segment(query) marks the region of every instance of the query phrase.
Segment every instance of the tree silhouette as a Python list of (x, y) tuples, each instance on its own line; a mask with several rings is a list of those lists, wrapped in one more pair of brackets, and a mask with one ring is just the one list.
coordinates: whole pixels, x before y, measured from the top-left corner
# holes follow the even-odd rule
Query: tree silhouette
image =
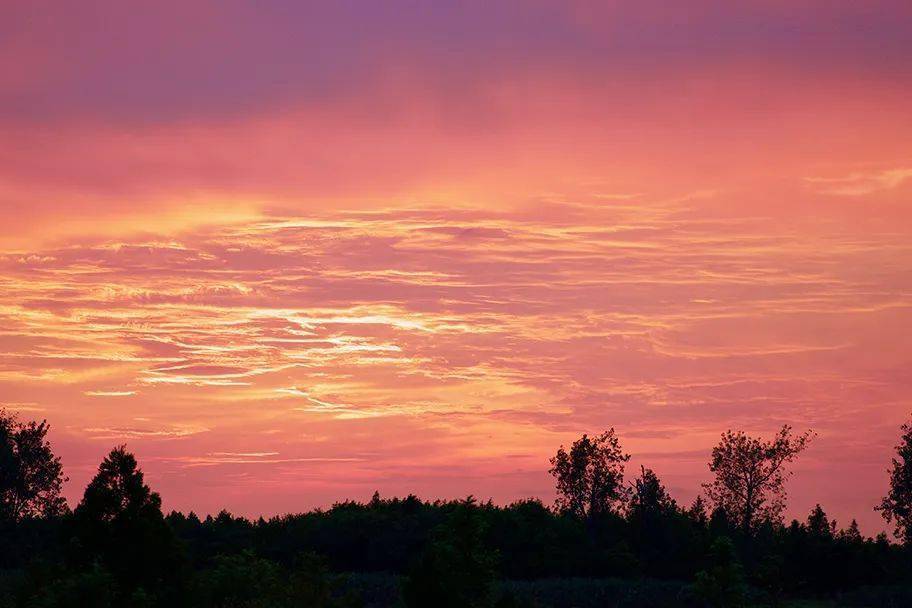
[(647, 517), (651, 515), (661, 516), (677, 512), (677, 505), (675, 500), (669, 496), (663, 484), (652, 470), (641, 466), (641, 475), (632, 483), (629, 507), (629, 517)]
[[(192, 606), (202, 608), (348, 608), (370, 606), (513, 608), (520, 606), (744, 606), (747, 594), (754, 605), (783, 606), (806, 599), (834, 597), (853, 606), (912, 606), (908, 547), (889, 542), (885, 533), (865, 538), (854, 521), (841, 531), (818, 504), (807, 517), (783, 527), (776, 519), (784, 503), (785, 466), (806, 446), (810, 433), (795, 438), (786, 426), (770, 442), (729, 431), (712, 454), (716, 482), (686, 510), (675, 503), (654, 471), (645, 466), (629, 482), (624, 480), (627, 458), (612, 430), (595, 437), (584, 436), (554, 457), (551, 470), (559, 484), (561, 512), (530, 499), (499, 507), (490, 502), (382, 498), (377, 492), (367, 503), (346, 500), (327, 509), (254, 520), (224, 512), (203, 517), (175, 512), (163, 518), (159, 495), (148, 486), (134, 456), (120, 445), (105, 457), (74, 513), (40, 517), (30, 514), (0, 522), (0, 608), (74, 608), (82, 606), (148, 608)], [(897, 525), (900, 538), (908, 539), (912, 430), (905, 425), (891, 480), (894, 486), (881, 507)], [(24, 451), (19, 431), (28, 430), (49, 461), (59, 466), (46, 443), (46, 423), (21, 424), (3, 413), (3, 473), (7, 489)]]
[(561, 511), (570, 513), (579, 518), (590, 518), (615, 511), (627, 498), (628, 490), (623, 483), (625, 464), (631, 456), (624, 453), (613, 428), (601, 434), (592, 438), (585, 434), (572, 444), (568, 453), (562, 445), (550, 462), (552, 466), (549, 472), (555, 477), (558, 495), (556, 503)]
[(124, 593), (132, 593), (141, 588), (153, 593), (167, 580), (173, 582), (180, 573), (180, 557), (174, 537), (162, 514), (160, 497), (145, 484), (143, 475), (134, 456), (122, 445), (113, 449), (103, 460), (96, 475), (89, 484), (82, 500), (74, 512), (78, 537), (88, 558), (99, 560), (115, 577)]
[(895, 447), (896, 455), (892, 460), (892, 467), (890, 471), (890, 487), (888, 492), (876, 509), (880, 512), (887, 522), (894, 524), (894, 533), (897, 539), (901, 540), (906, 546), (912, 546), (912, 423), (907, 422), (901, 426), (902, 435), (899, 444)]
[(696, 536), (690, 532), (694, 530), (694, 524), (671, 497), (658, 477), (651, 469), (641, 466), (641, 473), (631, 485), (631, 495), (627, 511), (627, 532), (642, 570), (645, 574), (664, 577), (687, 576), (692, 573), (693, 557), (699, 550), (696, 546)]
[(698, 494), (686, 512), (687, 517), (694, 523), (701, 527), (705, 528), (708, 524), (709, 518), (707, 514), (707, 507), (704, 498)]
[(842, 540), (849, 543), (860, 543), (864, 541), (864, 538), (861, 533), (856, 519), (852, 519), (849, 527), (840, 531), (838, 537)]
[(811, 537), (822, 539), (831, 539), (834, 537), (837, 523), (835, 520), (830, 521), (819, 503), (818, 503), (808, 516), (807, 525), (808, 532)]
[(715, 475), (714, 481), (703, 485), (707, 495), (717, 508), (724, 512), (732, 523), (738, 525), (744, 534), (749, 534), (761, 520), (778, 521), (785, 506), (786, 494), (784, 485), (790, 474), (784, 466), (795, 459), (807, 446), (813, 435), (811, 431), (793, 437), (791, 427), (785, 424), (771, 441), (765, 441), (749, 436), (742, 431), (734, 432), (730, 430), (724, 433), (719, 444), (713, 448), (709, 468)]
[(66, 503), (61, 495), (62, 483), (67, 480), (63, 477), (60, 458), (55, 456), (46, 437), (50, 427), (46, 421), (24, 423), (4, 410), (0, 410), (0, 520), (19, 522), (27, 518), (57, 515), (66, 510)]
[(138, 467), (134, 454), (126, 451), (126, 446), (122, 445), (113, 449), (100, 465), (97, 473), (85, 490), (83, 499), (76, 509), (77, 516), (98, 522), (107, 523), (147, 517), (157, 518), (161, 516), (161, 500), (159, 495), (151, 490), (144, 482), (144, 475)]

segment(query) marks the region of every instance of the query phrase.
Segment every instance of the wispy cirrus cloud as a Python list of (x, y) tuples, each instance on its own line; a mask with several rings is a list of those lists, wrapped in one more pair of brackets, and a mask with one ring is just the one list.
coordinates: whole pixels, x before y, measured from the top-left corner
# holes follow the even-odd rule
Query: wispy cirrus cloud
[(912, 168), (895, 168), (872, 172), (856, 172), (846, 176), (838, 177), (811, 177), (805, 178), (808, 183), (818, 191), (824, 194), (839, 196), (863, 196), (900, 187), (908, 180), (912, 179)]
[(90, 427), (81, 429), (89, 438), (94, 439), (116, 440), (139, 439), (174, 439), (186, 437), (209, 431), (207, 427), (179, 424), (161, 428), (119, 427)]
[[(257, 466), (259, 483), (333, 491), (334, 483), (380, 484), (393, 469), (419, 486), (432, 483), (428, 466), (456, 484), (474, 475), (448, 467), (462, 459), (497, 480), (509, 464), (523, 471), (510, 487), (548, 492), (543, 472), (548, 450), (576, 433), (616, 425), (637, 453), (695, 449), (729, 426), (766, 430), (782, 422), (814, 425), (834, 437), (883, 431), (846, 418), (852, 412), (894, 414), (907, 405), (909, 352), (899, 334), (889, 329), (911, 321), (909, 241), (898, 232), (860, 229), (861, 223), (832, 223), (813, 232), (795, 229), (777, 217), (740, 217), (715, 211), (718, 195), (664, 199), (555, 201), (511, 210), (451, 210), (420, 207), (285, 217), (185, 233), (170, 241), (89, 240), (0, 258), (0, 282), (9, 287), (0, 298), (0, 380), (5, 392), (20, 400), (29, 394), (79, 442), (130, 441), (148, 447), (151, 470), (172, 471), (169, 480), (191, 496), (195, 471), (216, 467), (236, 483), (250, 483), (244, 467)], [(670, 458), (668, 474), (681, 481), (699, 474), (691, 465)], [(60, 398), (81, 397), (78, 408), (62, 408)], [(815, 460), (825, 476), (824, 452)]]
[(878, 495), (897, 424), (909, 411), (910, 237), (909, 176), (910, 5), (907, 1), (835, 2), (453, 2), (415, 3), (159, 2), (139, 8), (104, 0), (82, 8), (6, 2), (0, 14), (0, 406), (47, 416), (70, 476), (69, 497), (75, 500), (109, 444), (128, 440), (169, 507), (271, 514), (381, 492), (449, 497), (469, 492), (502, 500), (551, 492), (546, 459), (559, 443), (613, 424), (631, 451), (661, 461), (660, 473), (688, 500), (706, 472), (698, 458), (727, 426), (761, 432), (785, 422), (815, 426), (822, 435), (802, 462), (805, 484), (793, 492), (796, 514), (818, 499), (837, 517), (857, 516), (874, 526), (869, 497)]

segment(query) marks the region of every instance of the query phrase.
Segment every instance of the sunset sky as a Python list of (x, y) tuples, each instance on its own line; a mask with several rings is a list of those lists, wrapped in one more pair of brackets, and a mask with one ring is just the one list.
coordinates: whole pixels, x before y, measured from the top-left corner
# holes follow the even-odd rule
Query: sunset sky
[(0, 406), (52, 423), (51, 438), (69, 476), (66, 495), (74, 505), (106, 451), (127, 442), (168, 509), (270, 515), (380, 494), (554, 500), (547, 460), (561, 443), (614, 426), (632, 458), (628, 471), (651, 465), (680, 502), (688, 504), (708, 479), (708, 451), (728, 427), (768, 435), (785, 422), (820, 435), (794, 468), (788, 515), (803, 518), (817, 501), (842, 524), (855, 516), (870, 535), (885, 527), (873, 507), (885, 491), (891, 450), (912, 407), (912, 7), (908, 0), (470, 1), (268, 1), (44, 2), (0, 2)]

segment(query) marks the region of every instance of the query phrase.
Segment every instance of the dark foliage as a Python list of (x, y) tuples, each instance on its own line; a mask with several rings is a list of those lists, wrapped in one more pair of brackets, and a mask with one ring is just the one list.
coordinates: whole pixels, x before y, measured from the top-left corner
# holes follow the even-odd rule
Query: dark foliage
[(133, 455), (125, 450), (125, 446), (118, 446), (102, 462), (96, 475), (89, 484), (82, 500), (75, 510), (72, 520), (72, 540), (67, 554), (72, 564), (85, 567), (100, 564), (118, 581), (122, 597), (132, 597), (139, 589), (140, 594), (152, 593), (158, 596), (167, 595), (167, 590), (177, 590), (182, 586), (180, 578), (183, 570), (182, 555), (175, 536), (162, 515), (160, 497), (148, 487)]
[(593, 438), (585, 434), (573, 444), (568, 452), (562, 445), (550, 462), (552, 466), (550, 472), (556, 479), (558, 509), (579, 518), (592, 518), (618, 511), (622, 508), (627, 497), (627, 490), (623, 485), (625, 463), (630, 460), (630, 455), (624, 453), (613, 428)]
[(713, 448), (709, 467), (716, 477), (712, 482), (704, 485), (704, 489), (716, 508), (725, 512), (730, 521), (740, 526), (743, 534), (751, 534), (756, 526), (765, 521), (778, 522), (785, 507), (786, 496), (785, 482), (791, 474), (784, 466), (794, 460), (807, 446), (812, 436), (812, 431), (797, 436), (793, 435), (790, 427), (785, 425), (772, 440), (766, 441), (750, 436), (741, 431), (735, 432), (730, 430), (723, 434), (720, 443)]
[(421, 608), (427, 606), (435, 606), (441, 608), (487, 608), (493, 606), (496, 574), (497, 555), (488, 547), (484, 537), (485, 527), (484, 520), (474, 500), (470, 497), (457, 505), (444, 525), (435, 530), (423, 553), (412, 569), (403, 589), (403, 598), (408, 608)]
[(361, 604), (352, 593), (341, 594), (337, 593), (340, 580), (329, 573), (323, 561), (315, 555), (305, 554), (300, 556), (293, 567), (285, 568), (273, 561), (258, 557), (250, 549), (237, 554), (215, 556), (211, 565), (197, 574), (191, 594), (193, 606), (206, 607), (257, 608), (289, 608), (305, 606), (309, 608), (353, 608)]
[(694, 595), (712, 608), (739, 608), (743, 606), (746, 600), (747, 588), (742, 568), (737, 556), (734, 545), (729, 538), (723, 536), (714, 541), (709, 552), (709, 562), (707, 568), (697, 573), (694, 585)]
[(902, 434), (900, 442), (896, 447), (896, 455), (893, 459), (890, 471), (890, 486), (888, 494), (884, 497), (877, 508), (887, 521), (894, 524), (895, 536), (908, 546), (912, 546), (912, 423), (908, 423), (901, 426)]
[(62, 474), (62, 465), (59, 457), (55, 457), (46, 438), (49, 428), (46, 421), (38, 422), (32, 421), (23, 423), (5, 410), (0, 409), (0, 523), (18, 523), (31, 518), (59, 515), (65, 511), (67, 505), (61, 495), (62, 484), (65, 480)]
[(586, 441), (571, 476), (589, 489), (582, 507), (550, 509), (535, 499), (503, 506), (467, 500), (426, 502), (413, 496), (336, 504), (329, 509), (254, 521), (225, 512), (204, 518), (176, 512), (163, 516), (159, 495), (148, 487), (134, 456), (121, 445), (105, 458), (75, 511), (53, 510), (0, 525), (0, 608), (122, 607), (282, 608), (302, 605), (317, 608), (459, 606), (484, 608), (537, 607), (779, 606), (796, 597), (826, 599), (842, 606), (909, 606), (912, 561), (907, 547), (889, 542), (886, 535), (865, 539), (854, 522), (842, 528), (818, 504), (803, 522), (784, 524), (761, 504), (749, 527), (740, 513), (720, 503), (710, 513), (701, 497), (686, 509), (677, 504), (654, 471), (643, 467), (639, 476), (621, 488), (625, 456), (612, 432)]

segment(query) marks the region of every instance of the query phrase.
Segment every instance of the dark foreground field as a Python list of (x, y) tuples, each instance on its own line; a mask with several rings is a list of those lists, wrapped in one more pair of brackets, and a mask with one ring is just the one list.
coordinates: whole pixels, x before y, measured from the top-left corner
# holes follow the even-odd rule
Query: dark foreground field
[[(648, 608), (699, 607), (707, 605), (699, 598), (695, 597), (691, 586), (684, 582), (649, 579), (638, 580), (579, 578), (553, 578), (534, 581), (501, 581), (496, 585), (504, 595), (514, 599), (512, 604), (505, 602), (504, 605), (531, 606), (542, 608)], [(895, 608), (912, 606), (912, 587), (895, 586), (862, 588), (826, 599), (783, 598), (774, 604), (762, 590), (748, 588), (743, 608), (776, 606), (783, 608), (803, 608), (872, 607)], [(401, 590), (404, 580), (394, 575), (370, 574), (350, 574), (345, 577), (347, 587), (356, 591), (364, 601), (365, 608), (389, 608), (403, 605)]]

